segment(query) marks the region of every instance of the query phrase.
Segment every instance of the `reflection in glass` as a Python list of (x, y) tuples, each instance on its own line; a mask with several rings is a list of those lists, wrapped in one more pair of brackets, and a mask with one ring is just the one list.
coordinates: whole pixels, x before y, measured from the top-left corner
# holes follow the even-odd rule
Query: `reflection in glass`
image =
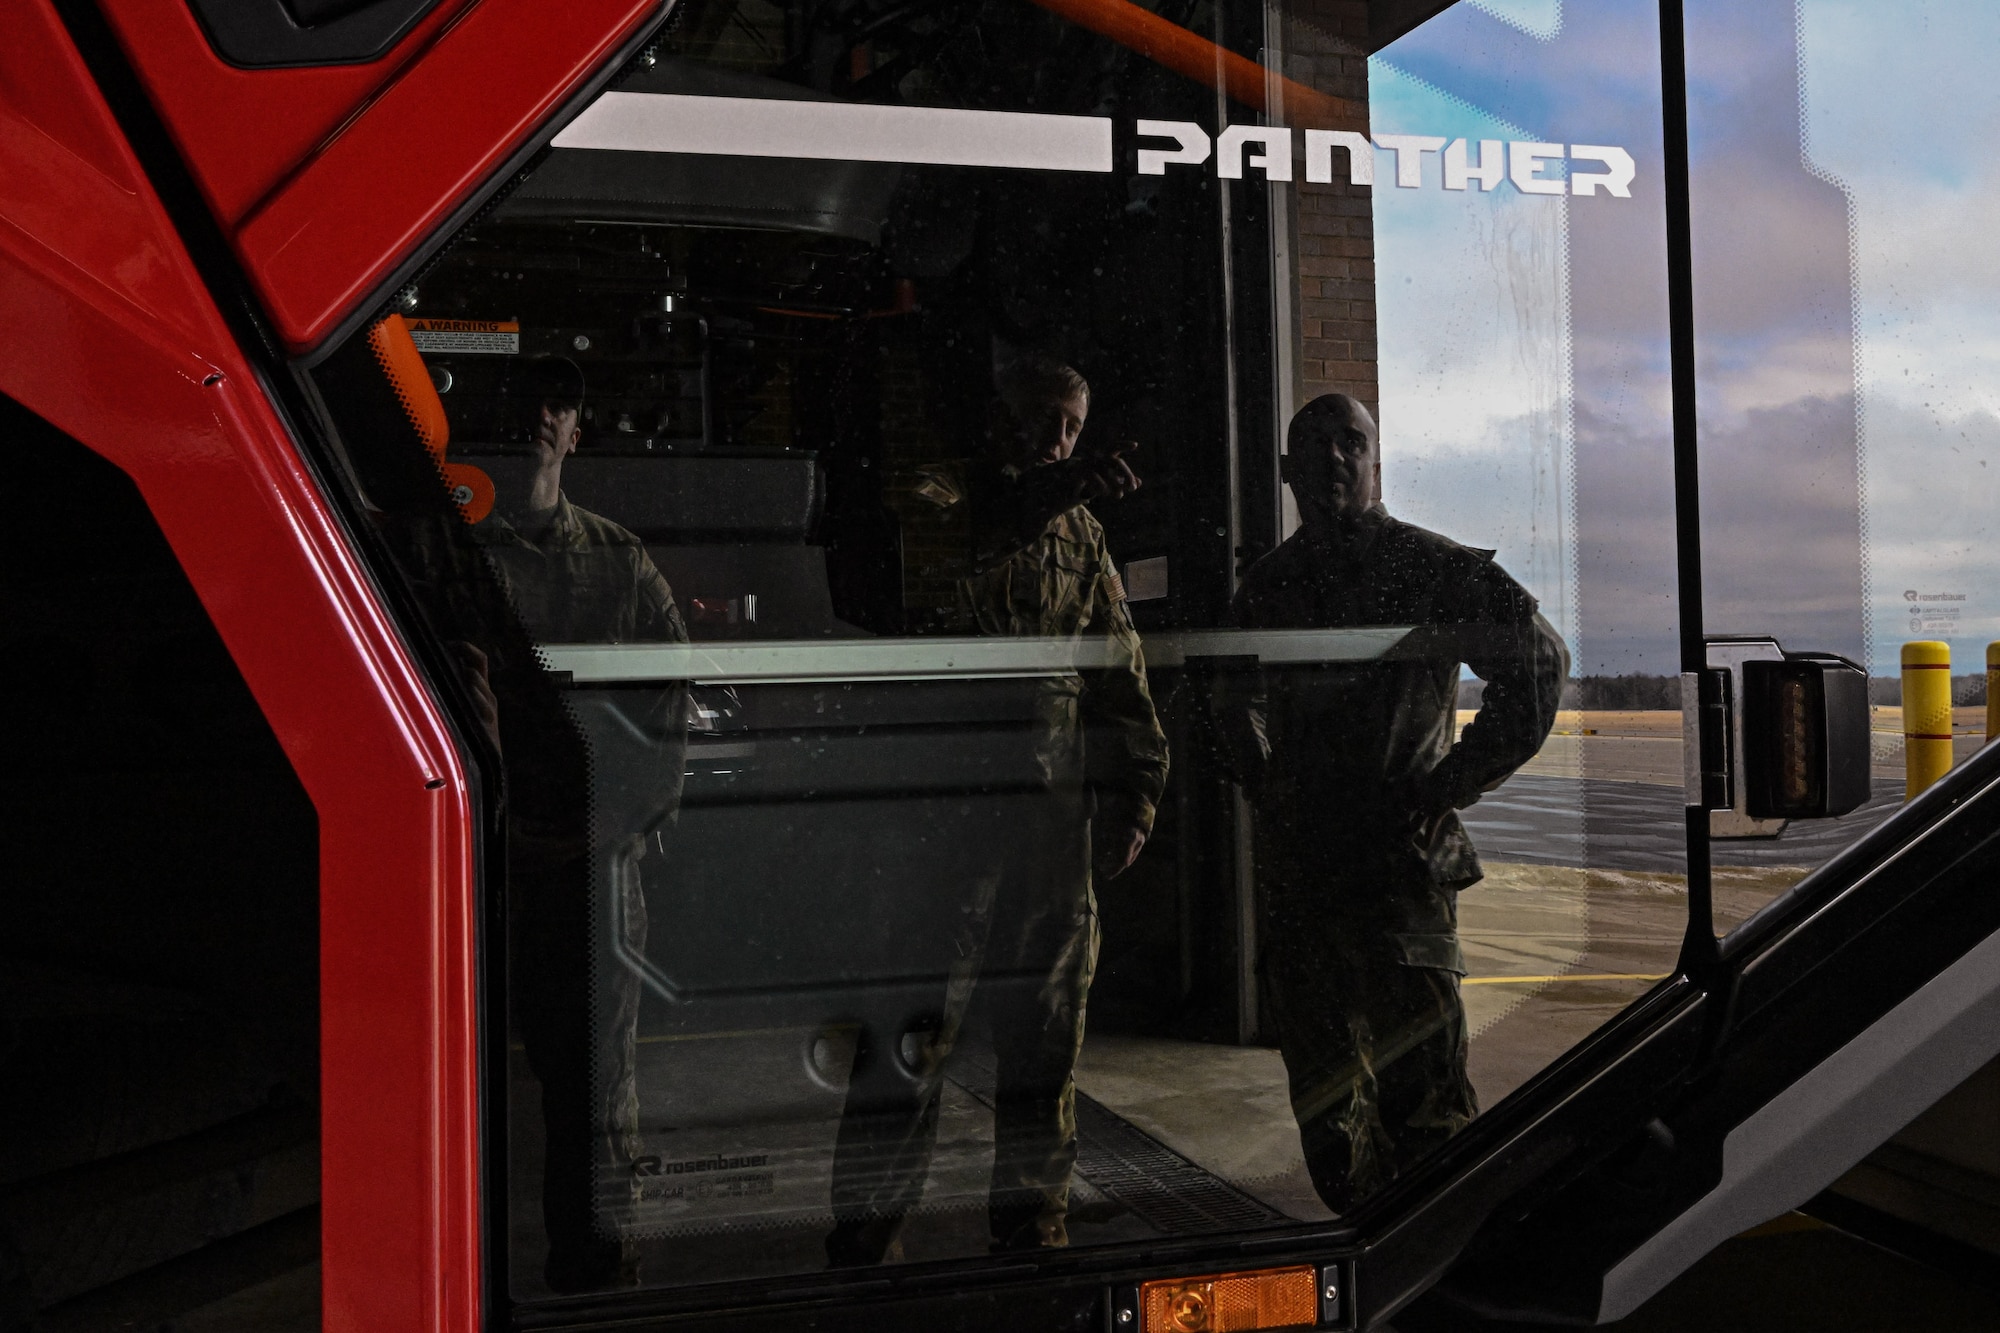
[[(1484, 879), (1458, 900), (1473, 1083), (1488, 1106), (1522, 1083), (1674, 966), (1685, 921), (1686, 858), (1664, 248), (1659, 178), (1659, 61), (1655, 6), (1635, 3), (1561, 4), (1552, 1), (1454, 7), (1370, 56), (1369, 89), (1373, 130), (1446, 138), (1443, 150), (1418, 154), (1418, 185), (1373, 191), (1374, 296), (1379, 312), (1383, 498), (1397, 517), (1484, 549), (1534, 597), (1571, 652), (1573, 669), (1552, 734), (1517, 776), (1461, 813), (1483, 860)], [(1464, 140), (1467, 165), (1485, 165), (1482, 147), (1561, 142), (1627, 146), (1639, 165), (1630, 200), (1524, 191), (1509, 170), (1492, 184), (1454, 172), (1452, 144)], [(1481, 685), (1470, 678), (1461, 685), (1461, 723), (1478, 707)], [(1312, 187), (1298, 186), (1301, 229)], [(1572, 177), (1596, 165), (1571, 161)]]
[[(1309, 402), (1290, 423), (1285, 467), (1302, 521), (1301, 531), (1247, 571), (1236, 599), (1235, 623), (1247, 629), (1397, 624), (1415, 627), (1387, 662), (1263, 670), (1245, 699), (1220, 701), (1237, 771), (1253, 796), (1265, 983), (1312, 1183), (1328, 1206), (1342, 1213), (1465, 1127), (1477, 1110), (1458, 984), (1466, 969), (1457, 934), (1456, 896), (1483, 876), (1458, 811), (1501, 784), (1534, 755), (1550, 732), (1568, 668), (1567, 651), (1525, 590), (1482, 553), (1390, 517), (1376, 496), (1377, 430), (1366, 408), (1337, 393)], [(1459, 735), (1455, 712), (1461, 661), (1484, 682), (1481, 709)]]
[[(518, 1298), (1283, 1227), (1356, 1208), (1670, 970), (1685, 918), (1654, 16), (1649, 4), (1455, 6), (1412, 31), (1366, 5), (887, 4), (688, 0), (658, 50), (562, 131), (542, 163), (443, 252), (398, 313), (313, 372), (377, 527), (501, 761), (508, 843), (493, 886), (507, 906), (510, 1282)], [(393, 328), (409, 339), (400, 376), (379, 351)]]
[(911, 530), (941, 555), (956, 546), (961, 557), (930, 575), (952, 589), (948, 604), (926, 608), (928, 626), (961, 634), (1106, 641), (1107, 665), (1036, 682), (1028, 737), (1035, 799), (998, 827), (987, 830), (965, 880), (953, 962), (938, 996), (917, 1018), (861, 1026), (832, 1168), (833, 1232), (827, 1240), (828, 1261), (840, 1266), (880, 1262), (890, 1254), (922, 1193), (936, 1132), (946, 1064), (976, 992), (983, 996), (992, 1049), (993, 1164), (987, 1215), (993, 1249), (1033, 1249), (1066, 1245), (1070, 1182), (1077, 1151), (1074, 1073), (1100, 941), (1091, 887), (1129, 870), (1146, 843), (1167, 777), (1167, 745), (1150, 697), (1143, 658), (1103, 529), (1086, 506), (1132, 494), (1140, 483), (1118, 450), (1072, 456), (1090, 413), (1090, 387), (1074, 369), (1048, 356), (1016, 355), (999, 366), (985, 440), (964, 466), (933, 465), (891, 484)]
[(1811, 0), (1801, 5), (1690, 3), (1687, 8), (1703, 483), (1705, 624), (1711, 633), (1774, 634), (1786, 649), (1840, 652), (1868, 671), (1873, 733), (1873, 793), (1863, 807), (1840, 819), (1792, 822), (1773, 838), (1715, 844), (1718, 925), (1732, 926), (1901, 807), (1906, 781), (1899, 662), (1907, 641), (1942, 641), (1951, 649), (1953, 751), (1960, 760), (1983, 742), (1984, 649), (2000, 632), (1991, 557), (2000, 505), (1988, 360), (1995, 272), (1984, 258), (1996, 202), (1985, 147), (2000, 107), (1971, 55), (1995, 21), (1989, 6), (1941, 2), (1894, 8)]

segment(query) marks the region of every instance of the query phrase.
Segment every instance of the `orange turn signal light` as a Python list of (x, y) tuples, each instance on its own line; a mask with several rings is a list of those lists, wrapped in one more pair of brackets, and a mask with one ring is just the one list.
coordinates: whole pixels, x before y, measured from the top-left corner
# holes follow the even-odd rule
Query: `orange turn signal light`
[(1310, 1265), (1224, 1274), (1190, 1279), (1164, 1279), (1140, 1285), (1141, 1333), (1219, 1333), (1315, 1326), (1319, 1321), (1317, 1271)]

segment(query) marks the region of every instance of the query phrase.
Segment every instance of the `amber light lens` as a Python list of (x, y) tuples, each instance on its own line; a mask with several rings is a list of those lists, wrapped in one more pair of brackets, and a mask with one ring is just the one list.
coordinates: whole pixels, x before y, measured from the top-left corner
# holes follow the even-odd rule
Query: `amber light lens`
[(1258, 1330), (1313, 1326), (1318, 1323), (1317, 1271), (1309, 1266), (1296, 1267), (1226, 1274), (1196, 1279), (1172, 1279), (1149, 1282), (1141, 1286), (1142, 1333), (1231, 1333), (1236, 1330)]
[(1807, 688), (1805, 680), (1794, 678), (1781, 681), (1778, 691), (1779, 736), (1778, 783), (1780, 801), (1789, 808), (1799, 808), (1807, 804), (1812, 795), (1809, 767), (1810, 749)]

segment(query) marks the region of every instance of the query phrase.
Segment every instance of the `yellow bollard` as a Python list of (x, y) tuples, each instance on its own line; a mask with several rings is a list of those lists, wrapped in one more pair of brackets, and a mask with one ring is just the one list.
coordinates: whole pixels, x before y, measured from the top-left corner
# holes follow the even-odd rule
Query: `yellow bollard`
[(1989, 642), (1986, 651), (1986, 716), (1985, 737), (1989, 743), (2000, 738), (2000, 641)]
[(1902, 681), (1902, 712), (1906, 769), (1906, 799), (1913, 799), (1952, 768), (1952, 730), (1950, 650), (1946, 643), (1934, 641), (1905, 642), (1901, 651)]

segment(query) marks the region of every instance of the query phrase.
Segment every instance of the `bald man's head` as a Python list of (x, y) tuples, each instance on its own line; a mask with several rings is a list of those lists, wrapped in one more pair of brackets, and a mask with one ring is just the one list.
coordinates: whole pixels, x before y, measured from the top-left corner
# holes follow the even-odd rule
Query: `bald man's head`
[(1347, 394), (1327, 394), (1313, 400), (1300, 409), (1288, 427), (1284, 478), (1291, 485), (1303, 520), (1309, 524), (1324, 524), (1357, 518), (1375, 505), (1377, 498), (1377, 426), (1363, 404)]

